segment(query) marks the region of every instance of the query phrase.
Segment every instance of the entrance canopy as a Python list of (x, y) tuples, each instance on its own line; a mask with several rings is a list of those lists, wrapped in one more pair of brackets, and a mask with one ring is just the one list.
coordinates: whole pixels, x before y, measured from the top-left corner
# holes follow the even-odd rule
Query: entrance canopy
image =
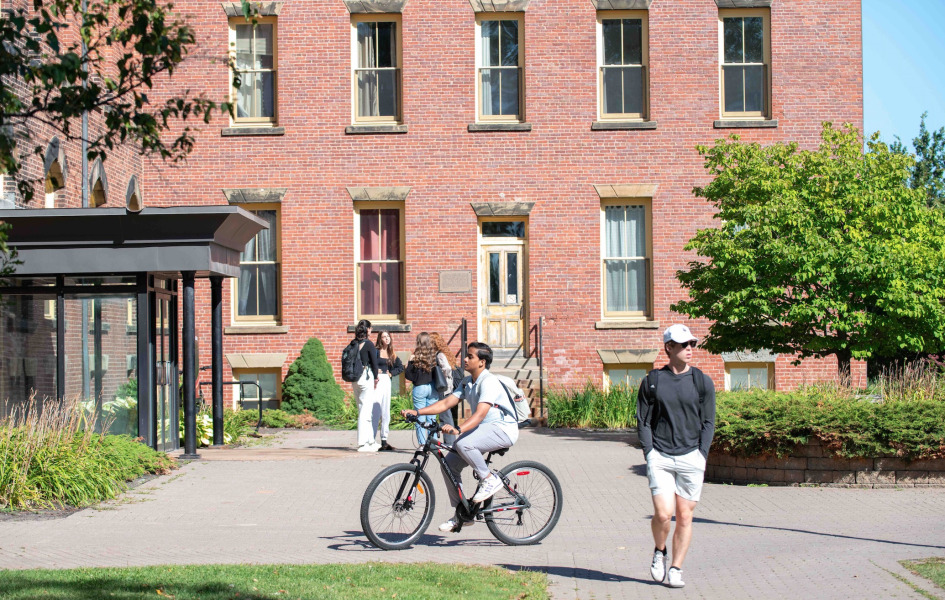
[(72, 274), (161, 273), (175, 279), (185, 272), (194, 272), (197, 277), (239, 277), (239, 255), (249, 240), (268, 225), (264, 220), (236, 206), (188, 206), (167, 208), (145, 208), (139, 213), (130, 213), (123, 209), (103, 209), (99, 208), (0, 210), (0, 220), (12, 225), (7, 243), (16, 249), (21, 263), (16, 269), (17, 276)]

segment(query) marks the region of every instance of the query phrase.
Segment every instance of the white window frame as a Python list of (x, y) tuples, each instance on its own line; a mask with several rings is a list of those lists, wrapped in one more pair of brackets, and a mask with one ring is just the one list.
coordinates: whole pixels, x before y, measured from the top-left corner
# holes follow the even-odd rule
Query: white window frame
[[(602, 320), (618, 321), (637, 320), (643, 321), (649, 319), (653, 313), (653, 258), (652, 198), (640, 197), (642, 198), (620, 198), (601, 200), (600, 211), (600, 278), (601, 292), (600, 299)], [(647, 255), (640, 257), (618, 257), (627, 258), (645, 259), (646, 269), (646, 311), (607, 311), (607, 300), (606, 261), (609, 258), (619, 258), (605, 256), (606, 246), (606, 209), (610, 206), (643, 206), (645, 213), (645, 225), (646, 229), (645, 242)]]
[(654, 363), (613, 363), (613, 364), (604, 364), (603, 384), (605, 390), (609, 390), (614, 384), (611, 378), (611, 371), (616, 370), (644, 369), (644, 375), (654, 368)]
[[(254, 381), (258, 384), (259, 374), (276, 374), (275, 396), (271, 398), (265, 397), (258, 399), (259, 401), (273, 403), (277, 406), (281, 406), (282, 368), (274, 367), (276, 368), (236, 368), (232, 369), (233, 382), (240, 382), (240, 375), (254, 375)], [(236, 390), (232, 396), (233, 409), (237, 409), (240, 396), (240, 385), (235, 385)], [(257, 401), (257, 399), (244, 397), (244, 402), (252, 402)], [(256, 389), (251, 386), (246, 388), (247, 390), (252, 389), (255, 393)]]
[[(231, 67), (229, 71), (229, 78), (228, 87), (230, 91), (230, 100), (234, 108), (234, 112), (230, 123), (235, 126), (275, 126), (278, 122), (279, 112), (278, 83), (278, 28), (277, 17), (262, 17), (258, 16), (248, 22), (244, 17), (229, 18), (229, 36)], [(233, 81), (235, 73), (236, 55), (236, 25), (257, 25), (271, 24), (273, 32), (273, 66), (271, 70), (273, 74), (273, 117), (238, 117), (236, 112), (238, 101), (238, 88), (233, 85)]]
[[(477, 13), (475, 23), (475, 62), (476, 116), (477, 122), (525, 122), (526, 116), (525, 100), (526, 96), (525, 75), (525, 22), (524, 13), (511, 13), (490, 12), (486, 13)], [(486, 21), (504, 21), (513, 20), (518, 22), (518, 57), (519, 87), (518, 91), (519, 109), (519, 115), (484, 115), (482, 109), (482, 85), (481, 70), (501, 67), (484, 67), (482, 52), (482, 23)]]
[[(276, 315), (239, 316), (239, 277), (231, 277), (231, 323), (241, 325), (281, 325), (283, 297), (283, 289), (282, 280), (283, 276), (281, 252), (283, 243), (281, 222), (282, 214), (280, 203), (260, 203), (258, 204), (245, 204), (240, 207), (252, 213), (260, 211), (276, 211), (276, 220), (275, 224), (277, 240), (275, 265), (277, 270), (276, 282), (278, 299)], [(270, 264), (269, 261), (261, 262), (247, 261), (253, 264)], [(244, 264), (241, 260), (240, 265)]]
[[(353, 123), (388, 124), (399, 124), (403, 122), (403, 39), (402, 16), (398, 14), (352, 14), (351, 19), (351, 117)], [(378, 23), (381, 22), (395, 22), (395, 34), (396, 64), (394, 68), (396, 75), (397, 114), (392, 117), (384, 116), (359, 116), (358, 109), (359, 104), (357, 75), (359, 56), (357, 27), (359, 23)]]
[[(720, 116), (723, 118), (747, 120), (764, 120), (770, 117), (772, 100), (771, 53), (771, 26), (770, 9), (764, 8), (754, 9), (726, 9), (720, 10), (718, 19), (719, 101)], [(745, 18), (748, 17), (762, 17), (763, 21), (764, 41), (764, 105), (762, 111), (730, 112), (725, 112), (724, 77), (724, 67), (725, 63), (724, 50), (724, 19), (729, 18)]]
[[(634, 10), (612, 11), (601, 10), (597, 12), (596, 30), (597, 46), (598, 121), (646, 121), (649, 117), (649, 106), (650, 96), (649, 92), (648, 37), (648, 10)], [(603, 20), (636, 19), (641, 20), (643, 87), (643, 112), (639, 114), (631, 113), (604, 113), (604, 88), (603, 79), (605, 66), (604, 61), (604, 51)]]
[(731, 369), (756, 369), (763, 368), (767, 369), (767, 390), (775, 390), (775, 374), (774, 363), (768, 362), (725, 362), (725, 376), (724, 387), (726, 391), (732, 391), (731, 382)]

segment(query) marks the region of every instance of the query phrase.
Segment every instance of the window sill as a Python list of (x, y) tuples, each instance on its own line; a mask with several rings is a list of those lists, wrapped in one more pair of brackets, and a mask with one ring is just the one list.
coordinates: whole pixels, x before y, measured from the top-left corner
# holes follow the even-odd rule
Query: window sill
[[(371, 325), (374, 332), (379, 332), (384, 331), (389, 332), (402, 333), (411, 331), (411, 324), (407, 323), (375, 323)], [(350, 325), (346, 328), (348, 333), (355, 333), (356, 329), (356, 324), (354, 325)]]
[(592, 123), (591, 128), (593, 131), (606, 130), (653, 130), (657, 129), (657, 121), (596, 121)]
[(714, 121), (714, 128), (718, 129), (729, 128), (776, 128), (778, 125), (778, 120), (750, 120), (728, 119)]
[(595, 323), (595, 329), (601, 330), (616, 329), (659, 329), (659, 321), (652, 321), (648, 320), (644, 321), (636, 321), (604, 320)]
[(355, 124), (345, 127), (345, 134), (404, 134), (408, 133), (408, 126), (405, 124)]
[(285, 133), (285, 127), (272, 127), (268, 126), (250, 127), (240, 127), (238, 126), (225, 128), (221, 130), (221, 137), (228, 137), (251, 136), (283, 136)]
[(467, 128), (469, 132), (491, 132), (514, 131), (526, 132), (532, 130), (532, 125), (529, 123), (470, 123)]
[(242, 335), (243, 334), (283, 334), (288, 333), (288, 326), (280, 325), (237, 325), (224, 328), (224, 334)]

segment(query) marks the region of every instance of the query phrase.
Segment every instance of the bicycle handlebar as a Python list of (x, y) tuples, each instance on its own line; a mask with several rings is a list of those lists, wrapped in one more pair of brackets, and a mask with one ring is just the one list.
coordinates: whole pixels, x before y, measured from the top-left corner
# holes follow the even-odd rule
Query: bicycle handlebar
[(441, 429), (440, 424), (436, 421), (425, 423), (419, 421), (418, 416), (410, 414), (406, 414), (404, 418), (406, 422), (410, 423), (414, 423), (425, 429), (432, 431), (438, 431)]

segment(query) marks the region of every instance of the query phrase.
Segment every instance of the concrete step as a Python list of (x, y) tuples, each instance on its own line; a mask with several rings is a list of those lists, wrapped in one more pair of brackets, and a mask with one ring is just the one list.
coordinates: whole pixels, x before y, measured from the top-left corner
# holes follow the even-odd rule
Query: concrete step
[(542, 371), (538, 369), (537, 365), (525, 368), (496, 368), (493, 364), (493, 368), (489, 370), (494, 374), (500, 374), (511, 378), (517, 381), (534, 380), (536, 383), (543, 373), (545, 379), (547, 379), (548, 373), (547, 368)]

